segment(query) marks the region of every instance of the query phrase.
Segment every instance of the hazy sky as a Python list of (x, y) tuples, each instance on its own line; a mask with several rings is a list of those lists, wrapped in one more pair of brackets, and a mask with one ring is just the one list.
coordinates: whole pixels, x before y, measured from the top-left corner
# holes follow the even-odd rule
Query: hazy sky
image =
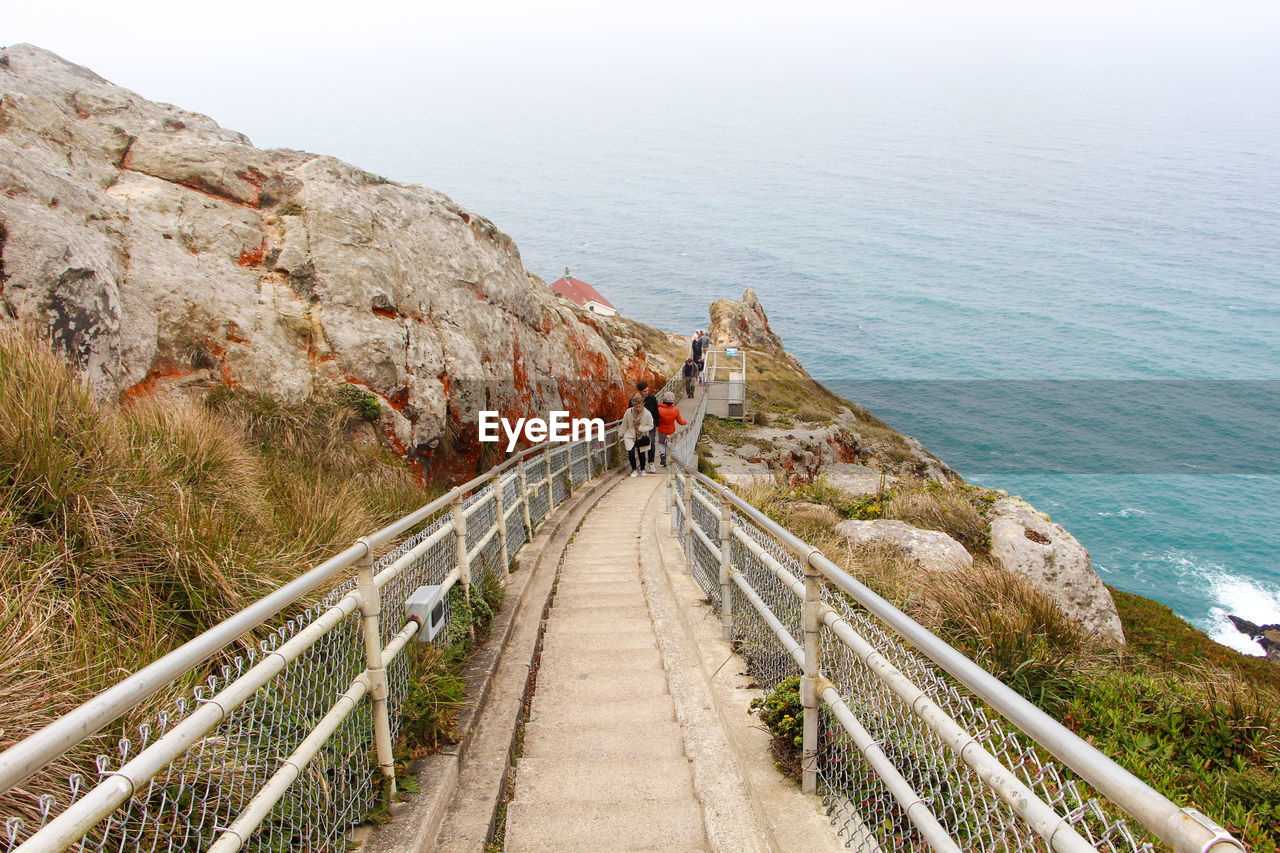
[(1046, 39), (1108, 39), (1129, 42), (1173, 41), (1204, 45), (1245, 40), (1280, 48), (1280, 1), (1261, 0), (887, 0), (871, 3), (854, 0), (679, 0), (515, 0), (395, 2), (313, 2), (234, 0), (214, 3), (148, 2), (105, 3), (100, 0), (43, 3), (9, 0), (0, 14), (0, 45), (29, 41), (96, 69), (149, 69), (148, 75), (160, 80), (168, 63), (207, 67), (232, 61), (278, 73), (291, 62), (373, 60), (392, 52), (468, 56), (480, 61), (501, 61), (504, 56), (546, 56), (557, 51), (606, 64), (619, 45), (659, 51), (673, 44), (710, 52), (740, 42), (772, 46), (785, 53), (789, 45), (811, 39), (851, 45), (910, 43), (929, 38), (1033, 43)]
[[(0, 0), (0, 44), (33, 42), (146, 97), (210, 115), (221, 124), (247, 133), (257, 145), (299, 147), (353, 157), (373, 168), (366, 138), (385, 112), (439, 116), (447, 98), (512, 104), (557, 101), (574, 121), (586, 120), (590, 97), (619, 84), (669, 99), (687, 90), (748, 92), (767, 87), (798, 94), (840, 86), (841, 75), (858, 74), (861, 86), (914, 74), (923, 88), (949, 85), (977, 66), (983, 81), (1016, 84), (1036, 75), (1079, 81), (1103, 90), (1119, 78), (1150, 87), (1193, 90), (1202, 75), (1229, 76), (1215, 91), (1240, 92), (1258, 103), (1270, 103), (1280, 82), (1280, 0), (886, 0), (870, 3), (853, 0), (514, 0), (390, 2), (231, 0), (215, 3)], [(341, 136), (361, 136), (358, 147)]]

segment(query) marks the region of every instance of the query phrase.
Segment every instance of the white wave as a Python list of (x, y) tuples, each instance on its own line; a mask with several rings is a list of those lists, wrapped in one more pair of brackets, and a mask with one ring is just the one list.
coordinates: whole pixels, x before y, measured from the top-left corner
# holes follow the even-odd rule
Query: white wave
[(1228, 613), (1260, 625), (1280, 623), (1280, 588), (1251, 579), (1224, 573), (1214, 573), (1207, 577), (1211, 586), (1211, 593), (1216, 603), (1210, 607), (1207, 623), (1202, 626), (1214, 641), (1247, 654), (1260, 656), (1264, 653), (1257, 642), (1239, 631), (1227, 618)]
[(1131, 507), (1126, 507), (1118, 511), (1102, 511), (1095, 513), (1099, 517), (1109, 518), (1113, 517), (1128, 518), (1138, 516), (1145, 516), (1149, 514), (1148, 511), (1139, 508)]

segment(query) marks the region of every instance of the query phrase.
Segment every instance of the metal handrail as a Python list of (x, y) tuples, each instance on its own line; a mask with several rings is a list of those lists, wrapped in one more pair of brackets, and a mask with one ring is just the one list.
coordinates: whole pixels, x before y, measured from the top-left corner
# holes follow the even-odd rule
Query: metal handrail
[[(378, 592), (412, 561), (401, 558), (375, 576), (371, 573), (374, 553), (428, 519), (453, 507), (454, 516), (418, 545), (426, 551), (452, 534), (459, 539), (458, 566), (443, 581), (444, 587), (469, 582), (469, 563), (490, 545), (499, 532), (505, 549), (506, 521), (518, 503), (528, 523), (530, 496), (547, 489), (548, 514), (554, 502), (551, 477), (525, 483), (525, 466), (520, 469), (521, 492), (515, 504), (503, 510), (470, 550), (466, 549), (466, 517), (491, 503), (502, 506), (498, 492), (509, 469), (536, 455), (555, 453), (559, 444), (565, 444), (564, 463), (549, 474), (572, 473), (575, 463), (586, 462), (586, 479), (593, 477), (591, 457), (602, 449), (599, 442), (587, 439), (574, 442), (543, 442), (516, 453), (498, 465), (370, 535), (176, 649), (0, 753), (0, 795), (9, 790), (173, 682), (313, 592), (344, 577), (353, 566), (359, 571), (360, 584), (301, 632), (208, 700), (194, 713), (78, 799), (18, 848), (22, 850), (63, 850), (134, 794), (136, 790), (212, 729), (303, 652), (359, 608), (363, 615), (368, 667), (338, 700), (346, 703), (344, 711), (337, 704), (321, 724), (331, 732), (366, 693), (374, 699), (379, 766), (390, 772), (390, 742), (386, 720), (386, 666), (413, 633), (401, 631), (385, 648), (381, 648)], [(463, 512), (463, 496), (492, 483), (495, 488)], [(617, 441), (618, 420), (605, 425), (604, 453)], [(313, 753), (325, 737), (302, 744), (290, 762)], [(249, 831), (262, 819), (263, 790), (254, 802)], [(269, 782), (275, 801), (287, 786), (286, 774)], [(231, 836), (242, 839), (247, 823), (238, 820), (233, 833), (218, 839), (221, 850)], [(573, 448), (584, 444), (586, 455), (575, 460)]]
[[(879, 619), (1114, 803), (1176, 851), (1191, 853), (1223, 853), (1245, 849), (1241, 843), (1196, 810), (1181, 808), (1092, 746), (874, 592), (814, 548), (737, 495), (733, 490), (696, 471), (689, 458), (677, 457), (673, 477), (682, 478), (686, 489), (693, 490), (694, 482), (715, 495), (792, 554), (809, 571), (813, 571)], [(760, 613), (783, 640), (784, 646), (808, 673), (800, 643), (788, 634), (772, 612)], [(818, 601), (813, 617), (828, 624), (836, 611)], [(794, 575), (784, 572), (790, 579), (784, 585), (799, 596)], [(748, 594), (747, 598), (757, 610), (765, 606), (760, 597)], [(1051, 834), (1046, 838), (1055, 850), (1062, 837)], [(834, 632), (849, 646), (849, 630)], [(824, 693), (831, 688), (822, 680), (813, 686)], [(733, 581), (741, 587), (746, 580), (735, 572)], [(914, 713), (919, 703), (911, 702)], [(710, 500), (699, 501), (710, 507)]]

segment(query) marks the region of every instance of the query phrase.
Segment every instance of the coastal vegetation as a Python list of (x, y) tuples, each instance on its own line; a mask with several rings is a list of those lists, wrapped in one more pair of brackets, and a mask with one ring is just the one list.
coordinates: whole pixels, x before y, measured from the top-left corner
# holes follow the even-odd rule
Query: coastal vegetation
[[(367, 421), (368, 403), (346, 385), (294, 405), (218, 386), (200, 403), (141, 401), (125, 406), (100, 402), (45, 343), (19, 331), (0, 331), (0, 632), (9, 643), (0, 661), (0, 749), (6, 748), (135, 670), (139, 669), (368, 533), (432, 499), (402, 460), (381, 447)], [(412, 661), (419, 685), (411, 697), (410, 732), (420, 733), (412, 749), (448, 738), (452, 683), (469, 647), (469, 632), (433, 655), (423, 650)], [(113, 740), (147, 718), (167, 698), (161, 695), (44, 772), (54, 779), (91, 764), (93, 754), (113, 752)], [(500, 599), (500, 590), (488, 590), (473, 605), (478, 622)], [(14, 793), (5, 813), (35, 815), (38, 805)], [(234, 651), (249, 648), (249, 636)]]
[[(814, 546), (874, 590), (1173, 801), (1197, 806), (1257, 851), (1276, 851), (1280, 836), (1280, 667), (1216, 644), (1160, 604), (1112, 589), (1128, 642), (1124, 648), (1104, 643), (1065, 617), (1054, 603), (1019, 577), (995, 567), (988, 557), (989, 523), (986, 513), (996, 493), (958, 483), (904, 482), (878, 494), (856, 499), (820, 481), (792, 487), (764, 483), (738, 490), (743, 497)], [(885, 545), (855, 547), (831, 529), (836, 520), (889, 518), (944, 532), (961, 542), (975, 557), (973, 568), (934, 573), (912, 568), (894, 548)], [(758, 706), (776, 741), (781, 767), (794, 766), (796, 704), (793, 685), (784, 683)]]

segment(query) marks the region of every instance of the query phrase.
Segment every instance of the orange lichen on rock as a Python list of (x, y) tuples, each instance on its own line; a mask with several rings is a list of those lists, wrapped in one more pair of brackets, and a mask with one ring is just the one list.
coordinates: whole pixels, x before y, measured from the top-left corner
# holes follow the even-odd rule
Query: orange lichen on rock
[(240, 266), (257, 266), (261, 265), (268, 249), (265, 236), (257, 249), (246, 249), (241, 252), (237, 261)]
[(160, 359), (141, 381), (121, 392), (120, 399), (122, 403), (129, 403), (155, 396), (160, 387), (167, 382), (184, 378), (191, 375), (194, 371), (189, 367), (178, 363), (170, 359)]

